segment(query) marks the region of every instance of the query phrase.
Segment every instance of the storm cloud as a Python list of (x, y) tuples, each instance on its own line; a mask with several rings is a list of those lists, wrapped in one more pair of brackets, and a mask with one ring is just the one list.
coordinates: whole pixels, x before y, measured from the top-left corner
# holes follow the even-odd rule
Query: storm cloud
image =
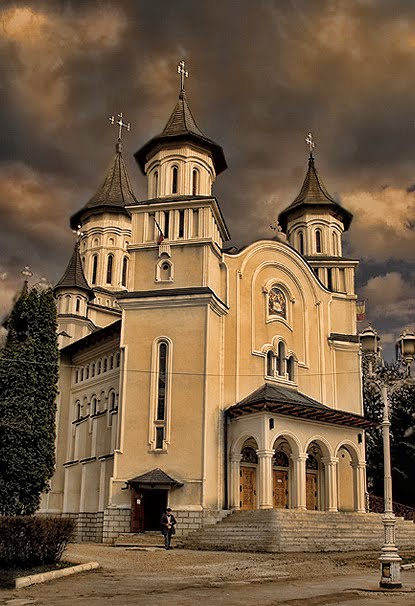
[[(355, 216), (345, 240), (346, 254), (363, 260), (358, 275), (360, 294), (367, 299), (368, 315), (387, 336), (414, 322), (415, 222), (414, 172), (415, 90), (412, 83), (415, 64), (415, 5), (405, 0), (324, 0), (306, 1), (259, 0), (189, 1), (29, 1), (2, 2), (0, 10), (0, 85), (1, 97), (0, 196), (1, 280), (0, 313), (5, 313), (21, 280), (20, 268), (29, 262), (36, 277), (45, 276), (53, 283), (64, 270), (74, 241), (67, 222), (97, 188), (113, 152), (116, 135), (107, 118), (121, 110), (133, 126), (124, 143), (124, 155), (137, 198), (145, 198), (145, 182), (131, 156), (149, 138), (161, 131), (175, 104), (178, 92), (177, 63), (184, 57), (191, 75), (186, 83), (190, 106), (203, 133), (223, 146), (229, 168), (216, 182), (215, 191), (236, 245), (275, 235), (269, 227), (299, 191), (306, 169), (308, 152), (303, 138), (311, 130), (316, 140), (316, 164), (326, 186)], [(395, 299), (386, 303), (394, 312), (384, 314), (383, 290), (386, 285), (395, 292)]]

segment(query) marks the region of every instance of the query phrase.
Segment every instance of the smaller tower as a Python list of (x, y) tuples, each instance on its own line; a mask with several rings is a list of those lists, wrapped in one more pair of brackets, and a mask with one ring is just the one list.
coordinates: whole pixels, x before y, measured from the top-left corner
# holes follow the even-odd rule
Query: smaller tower
[(92, 332), (95, 328), (94, 324), (88, 319), (88, 315), (87, 308), (88, 304), (95, 296), (88, 284), (83, 271), (81, 259), (79, 251), (79, 241), (77, 241), (72, 255), (68, 265), (62, 277), (54, 288), (54, 293), (57, 300), (58, 332), (61, 333), (61, 345), (64, 346), (74, 342)]
[(305, 257), (328, 290), (350, 294), (354, 292), (354, 270), (358, 261), (343, 259), (342, 254), (342, 234), (347, 231), (351, 223), (353, 215), (339, 204), (328, 192), (316, 168), (313, 153), (314, 142), (310, 133), (306, 140), (310, 147), (310, 152), (307, 172), (301, 190), (293, 202), (279, 214), (278, 220), (282, 230), (287, 236), (289, 244)]

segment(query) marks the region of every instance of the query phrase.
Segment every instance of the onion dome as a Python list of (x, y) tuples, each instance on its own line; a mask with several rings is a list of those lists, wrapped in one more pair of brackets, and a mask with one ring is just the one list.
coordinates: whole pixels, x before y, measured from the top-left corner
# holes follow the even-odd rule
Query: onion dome
[(298, 215), (299, 211), (304, 211), (308, 209), (321, 210), (325, 209), (341, 220), (344, 226), (345, 231), (349, 228), (353, 215), (332, 198), (325, 187), (319, 174), (318, 173), (314, 163), (314, 157), (310, 153), (308, 170), (299, 194), (291, 204), (279, 214), (278, 220), (283, 232), (285, 233), (290, 216), (295, 214)]
[(104, 212), (124, 213), (130, 217), (130, 213), (126, 207), (130, 204), (135, 204), (137, 200), (133, 192), (122, 155), (122, 146), (120, 138), (116, 145), (116, 152), (107, 170), (103, 183), (83, 208), (76, 212), (70, 219), (70, 224), (72, 229), (76, 229), (81, 222), (83, 218), (92, 214), (98, 214)]
[(158, 149), (164, 145), (174, 143), (190, 143), (204, 149), (211, 155), (217, 176), (227, 168), (227, 165), (222, 148), (203, 134), (197, 125), (187, 101), (185, 91), (181, 89), (178, 101), (163, 131), (149, 141), (134, 154), (135, 158), (143, 173), (145, 174), (145, 165), (151, 157)]

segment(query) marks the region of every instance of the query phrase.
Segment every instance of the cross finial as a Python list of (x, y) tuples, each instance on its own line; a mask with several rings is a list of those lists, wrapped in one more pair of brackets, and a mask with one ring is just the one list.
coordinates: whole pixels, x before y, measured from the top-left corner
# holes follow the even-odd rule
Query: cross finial
[(24, 281), (27, 282), (33, 275), (33, 273), (28, 265), (27, 264), (21, 272), (21, 274), (24, 278)]
[(122, 135), (122, 128), (126, 128), (128, 132), (129, 131), (131, 130), (131, 124), (129, 123), (124, 123), (122, 117), (123, 119), (123, 113), (121, 112), (117, 114), (118, 120), (116, 120), (114, 116), (110, 116), (109, 120), (112, 125), (117, 124), (119, 127), (118, 140), (121, 141)]
[(315, 148), (315, 143), (313, 137), (311, 133), (308, 133), (308, 134), (305, 140), (308, 145), (309, 145), (310, 153), (310, 157), (312, 157), (312, 153), (314, 148)]
[(77, 226), (76, 230), (73, 230), (73, 233), (76, 234), (77, 238), (78, 245), (81, 239), (84, 234), (81, 229), (81, 225), (77, 225)]
[(181, 92), (184, 91), (184, 79), (188, 77), (189, 75), (188, 71), (185, 68), (185, 64), (184, 60), (182, 60), (177, 67), (177, 71), (180, 75), (181, 79)]

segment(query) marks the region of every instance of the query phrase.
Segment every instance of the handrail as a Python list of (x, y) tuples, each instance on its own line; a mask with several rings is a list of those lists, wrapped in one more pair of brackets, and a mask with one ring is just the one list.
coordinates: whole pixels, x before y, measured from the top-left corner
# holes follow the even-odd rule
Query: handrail
[[(399, 503), (393, 502), (393, 511), (396, 516), (402, 517), (407, 520), (412, 520), (415, 524), (415, 508), (405, 505)], [(380, 513), (384, 513), (384, 499), (381, 497), (372, 494), (368, 494), (368, 508), (369, 512)]]

